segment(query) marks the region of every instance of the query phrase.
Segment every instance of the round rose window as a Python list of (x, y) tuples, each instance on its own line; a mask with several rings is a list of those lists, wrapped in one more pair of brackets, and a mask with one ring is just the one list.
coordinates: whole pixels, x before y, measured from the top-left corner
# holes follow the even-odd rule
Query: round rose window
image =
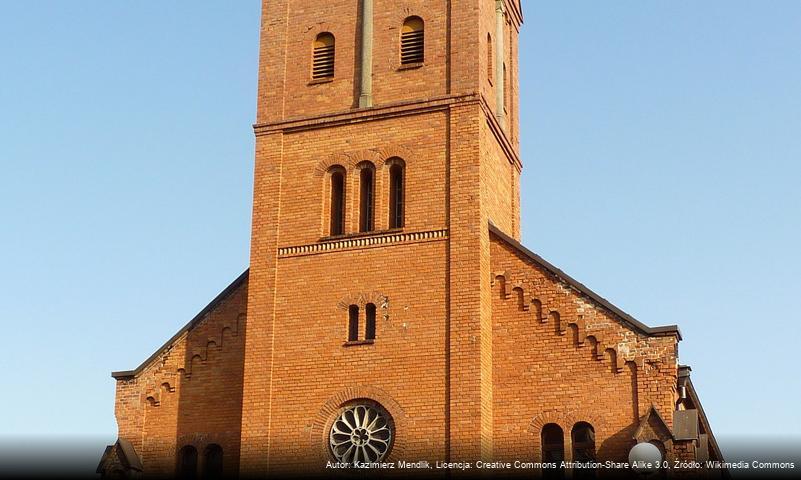
[(393, 434), (391, 425), (387, 414), (382, 410), (370, 405), (354, 405), (343, 410), (332, 425), (329, 437), (330, 450), (337, 461), (347, 463), (379, 462), (386, 456), (390, 449)]

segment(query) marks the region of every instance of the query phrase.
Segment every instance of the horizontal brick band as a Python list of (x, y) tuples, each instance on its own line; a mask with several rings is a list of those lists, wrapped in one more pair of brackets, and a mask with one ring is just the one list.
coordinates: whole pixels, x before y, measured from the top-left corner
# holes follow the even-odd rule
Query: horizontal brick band
[(288, 257), (318, 254), (333, 251), (346, 250), (354, 248), (362, 248), (395, 244), (420, 242), (448, 239), (448, 229), (421, 232), (405, 233), (401, 233), (334, 240), (299, 246), (279, 248), (277, 253), (281, 257)]

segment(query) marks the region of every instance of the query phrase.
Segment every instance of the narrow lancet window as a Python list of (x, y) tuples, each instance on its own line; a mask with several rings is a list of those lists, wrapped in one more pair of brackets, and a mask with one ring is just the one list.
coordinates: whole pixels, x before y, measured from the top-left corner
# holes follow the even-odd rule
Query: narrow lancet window
[(204, 455), (202, 480), (223, 479), (223, 448), (216, 444), (211, 444), (206, 449)]
[[(583, 422), (579, 422), (572, 428), (572, 445), (573, 461), (583, 463), (592, 462), (596, 460), (595, 447), (595, 433), (593, 428), (589, 423)], [(591, 468), (575, 468), (573, 474), (573, 478), (580, 479), (588, 479), (595, 478), (596, 471)]]
[(344, 171), (337, 169), (330, 174), (330, 230), (329, 234), (332, 236), (344, 234), (345, 208), (345, 176)]
[(356, 305), (350, 305), (349, 310), (348, 333), (348, 342), (354, 342), (358, 341), (359, 337), (359, 307)]
[(547, 468), (543, 469), (543, 478), (554, 479), (560, 479), (564, 478), (564, 470), (560, 467), (561, 463), (564, 459), (564, 434), (562, 428), (555, 424), (548, 424), (543, 427), (541, 435), (542, 459), (542, 463), (555, 464), (557, 468)]
[(178, 458), (177, 473), (176, 477), (180, 479), (193, 480), (197, 478), (197, 473), (198, 453), (196, 448), (192, 446), (184, 446), (179, 452)]
[(371, 166), (364, 166), (360, 172), (360, 217), (359, 228), (360, 232), (369, 232), (374, 230), (374, 199), (375, 179), (374, 168)]
[(389, 228), (404, 228), (404, 168), (403, 164), (396, 162), (390, 168), (390, 192), (389, 205), (390, 209), (389, 214)]
[(372, 303), (368, 303), (365, 307), (366, 317), (366, 327), (365, 340), (374, 340), (376, 336), (376, 305)]

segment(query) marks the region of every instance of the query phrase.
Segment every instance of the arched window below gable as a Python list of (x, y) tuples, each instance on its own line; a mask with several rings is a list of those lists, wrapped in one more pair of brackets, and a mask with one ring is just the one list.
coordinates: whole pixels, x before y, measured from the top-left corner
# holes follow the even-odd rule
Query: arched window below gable
[(197, 478), (197, 472), (198, 454), (197, 450), (194, 446), (188, 445), (180, 449), (178, 454), (177, 471), (176, 477), (180, 479), (193, 480)]
[(216, 444), (211, 444), (206, 448), (204, 454), (203, 469), (202, 480), (223, 479), (223, 451), (221, 446)]
[(555, 468), (547, 468), (543, 469), (543, 478), (552, 479), (564, 479), (564, 469), (561, 468), (561, 463), (564, 459), (565, 448), (564, 445), (564, 433), (561, 427), (552, 423), (544, 426), (541, 433), (542, 462), (555, 465)]
[[(571, 433), (573, 461), (583, 463), (592, 462), (596, 460), (595, 443), (595, 433), (593, 428), (589, 423), (583, 422), (579, 422), (574, 425)], [(573, 472), (573, 478), (580, 479), (591, 479), (596, 477), (596, 473), (595, 469), (589, 468), (576, 468)]]

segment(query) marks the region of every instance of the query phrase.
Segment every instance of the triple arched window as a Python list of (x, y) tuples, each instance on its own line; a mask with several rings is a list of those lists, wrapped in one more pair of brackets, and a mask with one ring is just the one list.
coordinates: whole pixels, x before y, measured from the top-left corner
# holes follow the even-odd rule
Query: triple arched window
[[(328, 172), (327, 180), (328, 236), (337, 236), (346, 234), (346, 224), (348, 204), (358, 209), (358, 224), (353, 227), (359, 233), (369, 233), (377, 230), (376, 219), (377, 192), (379, 183), (377, 178), (378, 173), (373, 163), (366, 161), (358, 164), (355, 170), (356, 183), (353, 187), (358, 193), (358, 204), (349, 203), (347, 192), (349, 183), (346, 169), (339, 165), (331, 167)], [(387, 161), (381, 184), (386, 199), (387, 223), (377, 228), (399, 229), (405, 226), (405, 162), (399, 158), (393, 158)]]

